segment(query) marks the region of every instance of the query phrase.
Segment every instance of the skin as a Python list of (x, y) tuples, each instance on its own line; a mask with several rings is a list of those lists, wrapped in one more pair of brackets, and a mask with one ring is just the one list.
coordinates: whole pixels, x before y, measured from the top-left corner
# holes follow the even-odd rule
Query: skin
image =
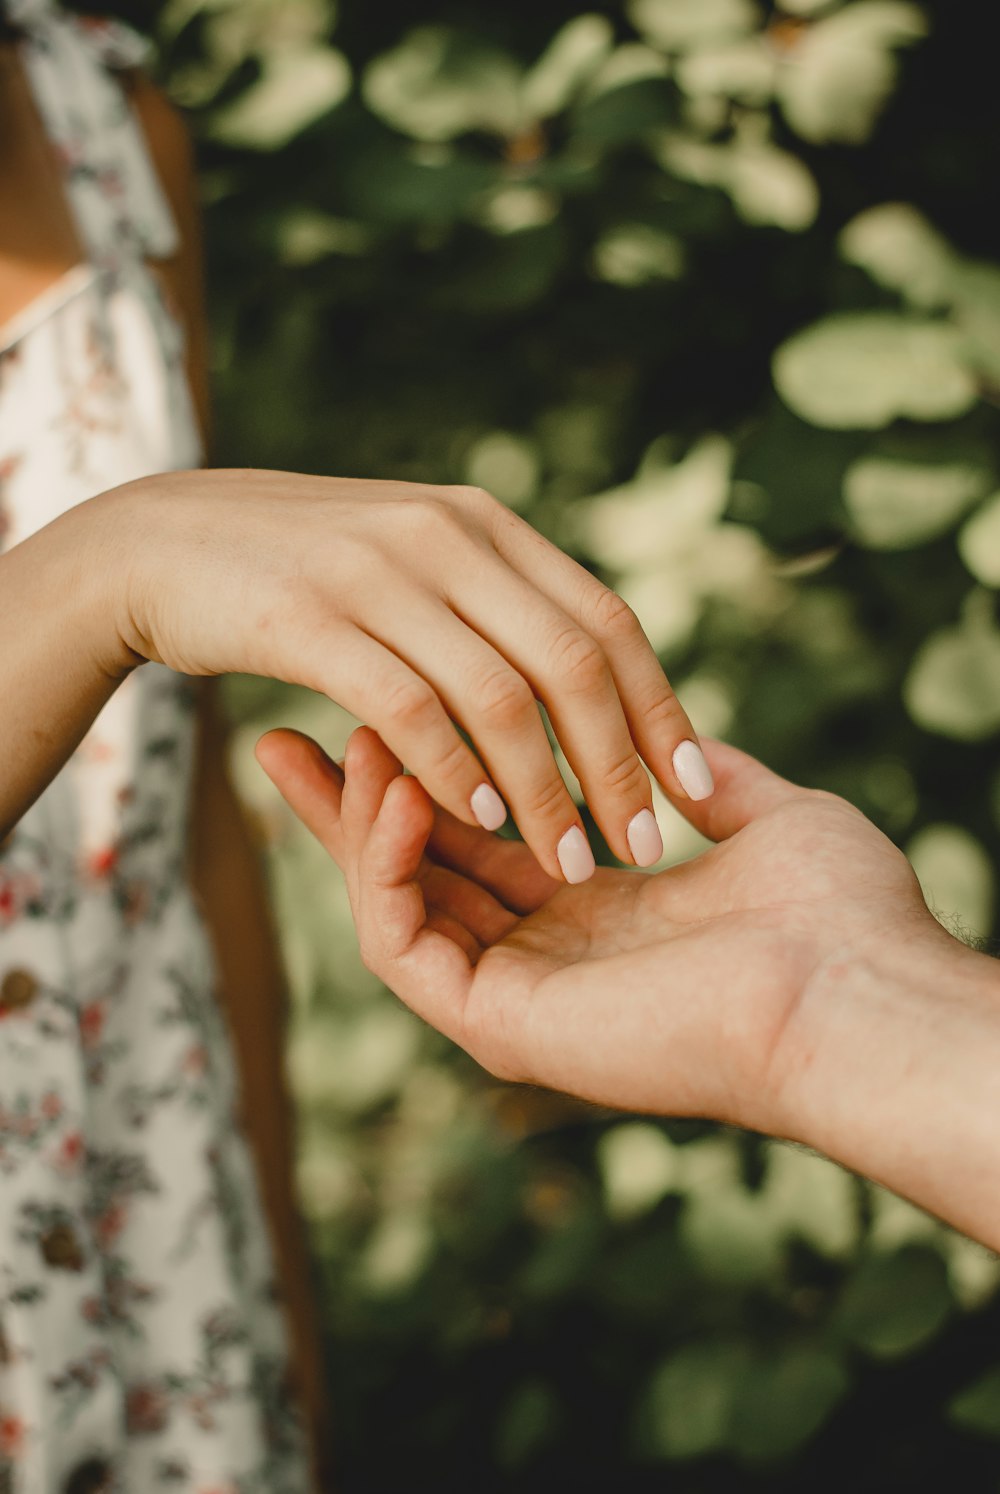
[(365, 963), (411, 1007), (500, 1078), (548, 1086), (608, 1106), (661, 1114), (708, 1116), (807, 1144), (900, 1193), (995, 1249), (1000, 1248), (1000, 1205), (995, 1184), (1000, 1160), (1000, 981), (995, 962), (959, 943), (931, 917), (907, 860), (860, 812), (836, 796), (791, 785), (731, 746), (705, 743), (717, 787), (710, 801), (682, 805), (686, 817), (717, 844), (695, 859), (655, 875), (602, 869), (586, 886), (565, 887), (548, 878), (526, 847), (468, 828), (438, 809), (373, 731), (362, 729), (351, 738), (342, 771), (309, 739), (287, 731), (269, 733), (258, 742), (257, 757), (291, 806), (344, 870)]

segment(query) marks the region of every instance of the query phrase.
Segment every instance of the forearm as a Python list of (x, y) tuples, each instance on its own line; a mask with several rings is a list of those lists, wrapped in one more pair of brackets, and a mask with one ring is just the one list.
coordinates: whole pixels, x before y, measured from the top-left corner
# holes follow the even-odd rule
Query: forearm
[(967, 948), (935, 926), (926, 938), (829, 964), (805, 998), (813, 1009), (812, 1030), (823, 1033), (822, 1041), (803, 1048), (787, 1096), (789, 1103), (785, 1133), (886, 1186), (993, 1249), (1000, 1250), (1000, 964)]
[(7, 833), (56, 775), (135, 661), (123, 643), (117, 627), (113, 578), (124, 541), (118, 519), (120, 505), (112, 494), (107, 494), (78, 505), (0, 557), (0, 837)]

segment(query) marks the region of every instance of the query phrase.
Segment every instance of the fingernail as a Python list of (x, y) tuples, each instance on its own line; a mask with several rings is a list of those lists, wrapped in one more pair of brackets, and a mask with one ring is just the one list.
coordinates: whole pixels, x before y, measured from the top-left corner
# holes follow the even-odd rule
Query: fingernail
[(655, 817), (649, 809), (643, 809), (632, 818), (627, 827), (627, 841), (636, 866), (645, 867), (652, 865), (663, 856), (663, 841)]
[(472, 810), (479, 824), (488, 831), (494, 831), (500, 828), (507, 818), (507, 810), (498, 793), (487, 783), (482, 783), (473, 792), (470, 802)]
[(714, 791), (714, 780), (708, 764), (698, 744), (691, 740), (685, 740), (676, 748), (672, 760), (675, 772), (682, 787), (689, 798), (696, 801), (709, 797)]
[(595, 860), (586, 837), (579, 826), (572, 826), (560, 839), (557, 846), (557, 857), (567, 883), (575, 884), (583, 882), (590, 878), (595, 870)]

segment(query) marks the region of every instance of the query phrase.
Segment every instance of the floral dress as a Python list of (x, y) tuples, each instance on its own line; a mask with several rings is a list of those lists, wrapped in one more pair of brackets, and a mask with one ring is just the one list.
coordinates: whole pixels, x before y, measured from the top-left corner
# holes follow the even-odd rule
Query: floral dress
[[(284, 1329), (252, 1161), (235, 1117), (238, 1097), (229, 1040), (216, 996), (213, 954), (184, 876), (194, 721), (191, 681), (151, 663), (130, 674), (73, 756), (0, 847), (0, 1494), (304, 1494), (308, 1487), (302, 1437), (290, 1393)], [(107, 488), (152, 472), (198, 464), (200, 446), (182, 366), (182, 337), (144, 260), (172, 254), (177, 232), (114, 69), (136, 64), (141, 43), (124, 29), (71, 19), (47, 0), (0, 0), (0, 10), (19, 30), (20, 59), (61, 167), (85, 260), (0, 331), (0, 548), (8, 548), (69, 507)]]

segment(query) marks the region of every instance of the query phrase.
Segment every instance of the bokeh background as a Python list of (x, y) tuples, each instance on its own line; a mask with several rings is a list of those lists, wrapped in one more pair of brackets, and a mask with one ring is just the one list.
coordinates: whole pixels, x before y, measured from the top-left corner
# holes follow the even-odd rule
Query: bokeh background
[[(621, 591), (639, 614), (700, 731), (724, 735), (797, 780), (845, 793), (908, 851), (936, 911), (966, 936), (991, 937), (1000, 835), (1000, 642), (995, 595), (1000, 582), (1000, 235), (996, 58), (982, 35), (989, 8), (972, 0), (632, 0), (580, 9), (580, 1), (139, 0), (118, 8), (156, 38), (162, 80), (189, 115), (199, 143), (211, 281), (219, 462), (485, 486)], [(701, 1123), (626, 1119), (496, 1083), (412, 1018), (361, 968), (339, 876), (274, 798), (250, 753), (263, 727), (295, 723), (338, 752), (352, 723), (331, 704), (265, 681), (230, 680), (236, 778), (265, 830), (295, 999), (289, 1065), (301, 1117), (299, 1181), (318, 1265), (345, 1490), (649, 1489), (678, 1491), (996, 1489), (1000, 1432), (1000, 1269), (995, 1258), (892, 1197), (804, 1151)], [(698, 838), (663, 804), (669, 861), (696, 853)]]

